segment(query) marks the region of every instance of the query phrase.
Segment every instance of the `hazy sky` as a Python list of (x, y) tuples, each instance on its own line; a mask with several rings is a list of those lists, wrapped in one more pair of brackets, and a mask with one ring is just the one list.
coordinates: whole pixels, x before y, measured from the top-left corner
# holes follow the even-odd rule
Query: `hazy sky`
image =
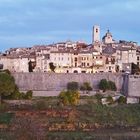
[(135, 41), (140, 43), (140, 0), (0, 0), (0, 50), (2, 51), (8, 48), (15, 47), (27, 47), (38, 44), (49, 44), (55, 42), (70, 40), (76, 41), (81, 40), (86, 42), (91, 43), (92, 28), (94, 24), (100, 25), (101, 29), (101, 38), (105, 33), (108, 28), (109, 28), (115, 40), (121, 40)]

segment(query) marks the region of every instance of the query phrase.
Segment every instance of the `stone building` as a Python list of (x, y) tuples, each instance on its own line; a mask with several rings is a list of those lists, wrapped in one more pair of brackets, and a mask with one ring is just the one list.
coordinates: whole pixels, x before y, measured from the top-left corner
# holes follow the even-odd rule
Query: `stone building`
[(94, 44), (96, 42), (100, 42), (100, 27), (97, 25), (96, 25), (94, 26), (93, 27), (92, 40), (92, 44)]
[(4, 53), (6, 54), (1, 54), (0, 57), (0, 64), (3, 64), (3, 69), (8, 69), (13, 72), (28, 72), (29, 64), (30, 60), (32, 64), (35, 67), (33, 71), (36, 72), (50, 72), (50, 65), (48, 64), (52, 63), (56, 67), (55, 70), (56, 73), (88, 73), (111, 72), (120, 72), (125, 71), (131, 67), (131, 63), (135, 63), (136, 64), (140, 67), (140, 50), (136, 42), (130, 42), (122, 40), (118, 41), (118, 42), (113, 39), (112, 33), (108, 30), (104, 37), (100, 41), (100, 26), (96, 25), (93, 27), (92, 36), (92, 43), (88, 45), (82, 41), (78, 41), (76, 42), (68, 40), (69, 41), (55, 43), (48, 45), (38, 45), (28, 48), (11, 48)]
[(104, 37), (102, 39), (103, 43), (108, 44), (114, 43), (114, 42), (111, 32), (108, 30)]

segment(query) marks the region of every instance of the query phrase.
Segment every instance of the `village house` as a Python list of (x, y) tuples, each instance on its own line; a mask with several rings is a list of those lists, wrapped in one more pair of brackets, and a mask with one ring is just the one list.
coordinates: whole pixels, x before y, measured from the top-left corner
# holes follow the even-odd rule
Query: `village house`
[(74, 42), (69, 40), (65, 42), (61, 42), (55, 43), (48, 45), (36, 45), (32, 47), (28, 48), (24, 47), (25, 48), (11, 48), (5, 52), (6, 53), (0, 55), (0, 64), (4, 65), (3, 66), (3, 69), (8, 69), (12, 72), (29, 72), (29, 63), (30, 61), (33, 67), (33, 72), (49, 72), (51, 71), (50, 66), (50, 62), (51, 64), (52, 62), (55, 67), (55, 72), (58, 73), (88, 73), (111, 72), (124, 72), (128, 70), (130, 71), (131, 69), (131, 63), (133, 63), (139, 66), (140, 68), (140, 50), (136, 42), (130, 42), (122, 40), (118, 41), (118, 42), (113, 39), (112, 33), (108, 30), (106, 34), (103, 37), (101, 41), (100, 37), (100, 28), (97, 24), (93, 28), (92, 40), (92, 44), (86, 44), (85, 42), (81, 41)]

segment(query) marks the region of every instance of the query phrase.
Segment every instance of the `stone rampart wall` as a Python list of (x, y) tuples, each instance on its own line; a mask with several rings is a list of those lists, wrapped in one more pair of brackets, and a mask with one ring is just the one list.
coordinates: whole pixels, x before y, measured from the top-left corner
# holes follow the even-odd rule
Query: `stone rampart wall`
[(128, 96), (133, 97), (140, 97), (140, 75), (129, 75), (128, 80)]
[(15, 79), (16, 83), (21, 91), (33, 90), (34, 91), (60, 91), (66, 89), (66, 86), (68, 82), (70, 82), (74, 81), (80, 83), (78, 84), (82, 84), (84, 82), (90, 82), (90, 83), (93, 88), (93, 89), (97, 89), (98, 87), (99, 82), (101, 79), (105, 79), (110, 80), (115, 82), (118, 90), (120, 90), (122, 87), (123, 83), (123, 79), (122, 74), (104, 73), (90, 74), (80, 73), (82, 74), (71, 73), (67, 74), (49, 73), (13, 73), (13, 75)]

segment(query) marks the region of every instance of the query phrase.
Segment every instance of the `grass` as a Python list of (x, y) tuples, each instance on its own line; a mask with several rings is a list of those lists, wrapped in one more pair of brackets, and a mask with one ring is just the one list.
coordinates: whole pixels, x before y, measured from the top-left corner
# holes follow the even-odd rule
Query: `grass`
[(12, 118), (13, 118), (13, 114), (11, 113), (0, 113), (0, 124), (9, 124), (10, 123)]
[(60, 140), (58, 139), (63, 140), (111, 140), (109, 139), (118, 140), (138, 140), (140, 139), (140, 135), (138, 135), (135, 133), (130, 132), (124, 133), (125, 132), (113, 133), (103, 133), (87, 132), (60, 132), (62, 133), (58, 132), (51, 132), (47, 133), (46, 139), (49, 140), (56, 140), (54, 139), (58, 140), (56, 139)]
[[(109, 106), (101, 105), (100, 103), (96, 103), (94, 102), (98, 99), (97, 98), (93, 96), (93, 97), (84, 96), (80, 98), (82, 99), (80, 100), (84, 100), (84, 104), (80, 104), (76, 106), (59, 106), (58, 103), (59, 99), (55, 97), (39, 98), (35, 98), (33, 99), (34, 103), (31, 111), (47, 110), (51, 108), (52, 109), (56, 111), (61, 112), (64, 110), (74, 110), (74, 113), (72, 114), (67, 118), (63, 118), (58, 116), (56, 117), (50, 117), (52, 116), (47, 117), (46, 115), (39, 115), (32, 123), (36, 122), (35, 126), (38, 130), (38, 126), (36, 126), (40, 122), (44, 122), (43, 124), (47, 123), (50, 124), (55, 124), (68, 123), (69, 121), (77, 123), (77, 122), (93, 124), (97, 123), (103, 126), (107, 126), (108, 124), (112, 126), (112, 128), (102, 128), (106, 131), (102, 134), (103, 131), (99, 129), (98, 132), (82, 132), (80, 128), (74, 132), (54, 132), (49, 132), (45, 129), (46, 139), (49, 140), (53, 140), (57, 139), (66, 140), (87, 140), (91, 139), (102, 140), (102, 136), (99, 135), (106, 135), (103, 140), (107, 140), (111, 134), (110, 132), (116, 133), (116, 129), (118, 130), (119, 127), (119, 132), (117, 133), (121, 133), (120, 127), (121, 128), (125, 129), (122, 131), (125, 132), (126, 128), (129, 128), (135, 126), (140, 126), (140, 104), (126, 105)], [(0, 116), (0, 123), (5, 124), (11, 124), (11, 120), (15, 119), (15, 122), (17, 122), (16, 118), (14, 118), (14, 114), (11, 114), (3, 111), (3, 114), (1, 111)], [(21, 122), (24, 120), (24, 116), (20, 118), (19, 118)], [(1, 131), (0, 136), (5, 135)], [(115, 136), (119, 139), (119, 135)], [(29, 109), (25, 108), (23, 109), (29, 111), (27, 110)], [(106, 133), (107, 130), (110, 131)], [(27, 119), (31, 119), (30, 117)], [(18, 107), (17, 112), (19, 109)], [(114, 139), (117, 140), (117, 138)]]
[(60, 139), (63, 140), (87, 140), (91, 137), (89, 133), (77, 132), (66, 132), (68, 133), (64, 132), (59, 133), (61, 132), (52, 132), (54, 133), (50, 132), (49, 132), (46, 137), (48, 140)]
[(140, 106), (139, 104), (135, 105), (119, 105), (114, 107), (106, 106), (99, 104), (91, 104), (89, 105), (80, 105), (76, 107), (76, 110), (78, 110), (80, 118), (79, 116), (79, 120), (81, 121), (83, 121), (85, 120), (92, 123), (97, 123), (95, 122), (102, 124), (109, 123), (115, 125), (132, 125), (136, 125), (140, 124)]

